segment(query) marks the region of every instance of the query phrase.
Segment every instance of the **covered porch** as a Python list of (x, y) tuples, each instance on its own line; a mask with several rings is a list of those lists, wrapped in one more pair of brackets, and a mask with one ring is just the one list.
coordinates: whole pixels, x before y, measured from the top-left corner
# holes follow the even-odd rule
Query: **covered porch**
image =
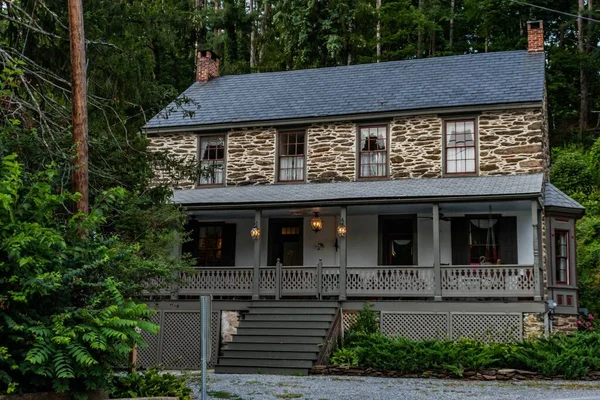
[[(182, 203), (189, 207), (191, 240), (181, 249), (198, 260), (195, 273), (182, 276), (181, 282), (172, 292), (174, 296), (186, 297), (207, 294), (232, 299), (275, 299), (298, 298), (335, 299), (395, 299), (440, 301), (475, 300), (542, 300), (543, 272), (540, 254), (542, 236), (540, 198), (542, 183), (541, 175), (530, 176), (486, 177), (297, 185), (203, 189), (181, 192)], [(204, 197), (203, 203), (192, 204), (189, 192), (196, 192)], [(414, 196), (408, 184), (419, 184), (421, 196)], [(392, 197), (379, 189), (383, 183), (396, 192)], [(349, 196), (356, 188), (364, 192), (358, 199)], [(310, 187), (309, 193), (297, 193)]]

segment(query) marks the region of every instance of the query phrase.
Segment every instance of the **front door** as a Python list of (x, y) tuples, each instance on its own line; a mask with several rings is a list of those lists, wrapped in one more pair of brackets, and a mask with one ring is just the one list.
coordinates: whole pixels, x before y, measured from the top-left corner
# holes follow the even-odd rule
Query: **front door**
[(278, 258), (284, 266), (299, 266), (303, 265), (303, 218), (295, 218), (293, 219), (269, 219), (268, 265), (275, 266)]

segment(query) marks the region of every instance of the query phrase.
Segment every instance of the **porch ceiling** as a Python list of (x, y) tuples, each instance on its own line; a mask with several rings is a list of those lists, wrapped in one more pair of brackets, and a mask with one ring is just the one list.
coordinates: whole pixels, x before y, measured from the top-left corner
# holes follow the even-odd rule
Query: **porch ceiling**
[(207, 188), (175, 191), (172, 201), (187, 206), (188, 210), (201, 209), (230, 209), (275, 208), (289, 206), (316, 206), (366, 204), (442, 202), (491, 200), (508, 200), (533, 199), (541, 196), (543, 181), (543, 174), (526, 175), (463, 177), (428, 179), (411, 179), (376, 181), (368, 181), (310, 184), (282, 185), (266, 185)]

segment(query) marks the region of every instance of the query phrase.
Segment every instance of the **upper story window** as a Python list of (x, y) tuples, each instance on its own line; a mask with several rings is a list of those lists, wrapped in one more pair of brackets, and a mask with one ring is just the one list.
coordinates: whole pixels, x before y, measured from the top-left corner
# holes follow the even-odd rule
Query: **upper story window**
[(555, 230), (555, 280), (557, 284), (563, 284), (570, 285), (570, 279), (569, 266), (570, 262), (569, 231)]
[(476, 158), (475, 119), (471, 120), (457, 120), (445, 122), (445, 174), (472, 174), (477, 172), (476, 165)]
[(283, 132), (279, 133), (278, 174), (278, 178), (279, 182), (293, 182), (304, 181), (305, 177), (305, 162), (306, 146), (305, 142), (306, 136), (304, 131), (296, 131), (292, 132)]
[(201, 167), (199, 183), (201, 185), (221, 185), (224, 183), (225, 169), (225, 138), (223, 134), (219, 136), (200, 136), (200, 169)]
[(388, 172), (387, 125), (379, 125), (377, 126), (365, 126), (359, 127), (359, 178), (387, 177)]

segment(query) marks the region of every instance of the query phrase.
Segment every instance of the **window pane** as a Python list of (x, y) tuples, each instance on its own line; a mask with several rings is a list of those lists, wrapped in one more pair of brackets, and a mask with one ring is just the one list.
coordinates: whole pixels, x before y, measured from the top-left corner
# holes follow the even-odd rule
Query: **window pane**
[(382, 177), (387, 175), (387, 126), (376, 126), (374, 127), (364, 127), (360, 128), (360, 133), (359, 156), (360, 166), (359, 175), (362, 177)]
[(213, 137), (200, 137), (200, 175), (199, 184), (223, 184), (224, 180), (224, 156), (225, 150), (224, 143), (225, 141), (223, 136), (217, 136)]
[(288, 132), (279, 134), (280, 141), (279, 162), (279, 173), (278, 177), (279, 181), (303, 181), (304, 177), (305, 133), (295, 132), (286, 133)]
[(454, 121), (452, 122), (446, 122), (445, 126), (446, 156), (446, 173), (471, 173), (476, 172), (475, 138), (474, 133), (475, 121)]
[(557, 283), (569, 284), (569, 264), (570, 260), (569, 249), (569, 233), (565, 231), (555, 231), (555, 244), (554, 248), (555, 254), (555, 278)]

